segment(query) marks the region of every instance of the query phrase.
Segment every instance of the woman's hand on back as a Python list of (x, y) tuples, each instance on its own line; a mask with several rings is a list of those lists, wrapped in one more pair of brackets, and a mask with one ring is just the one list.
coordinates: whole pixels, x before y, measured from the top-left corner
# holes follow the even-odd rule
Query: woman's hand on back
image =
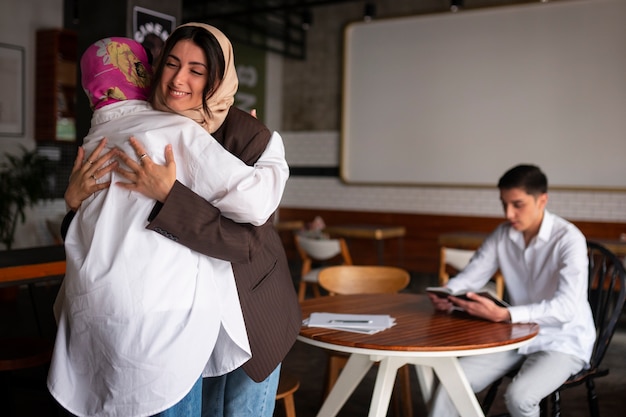
[(117, 155), (117, 150), (113, 149), (100, 156), (107, 142), (107, 138), (103, 138), (91, 154), (84, 160), (84, 147), (79, 147), (70, 176), (68, 186), (63, 197), (69, 209), (76, 211), (80, 206), (84, 200), (94, 193), (110, 186), (110, 181), (98, 183), (98, 179), (104, 176), (118, 166), (118, 162), (114, 160), (109, 164), (105, 165), (112, 158)]
[(138, 192), (157, 201), (164, 202), (172, 188), (176, 180), (176, 166), (171, 145), (167, 145), (165, 149), (165, 165), (160, 165), (153, 162), (151, 158), (147, 155), (143, 146), (136, 138), (131, 137), (129, 141), (139, 159), (139, 162), (127, 154), (122, 151), (119, 152), (119, 157), (129, 169), (125, 169), (118, 166), (115, 171), (130, 182), (117, 182), (116, 185), (125, 189)]

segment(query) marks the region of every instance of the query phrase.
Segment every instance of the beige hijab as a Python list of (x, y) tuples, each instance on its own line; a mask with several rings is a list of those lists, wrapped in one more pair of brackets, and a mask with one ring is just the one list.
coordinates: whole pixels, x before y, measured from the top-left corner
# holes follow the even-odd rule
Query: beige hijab
[[(234, 97), (238, 87), (238, 79), (234, 62), (234, 57), (232, 45), (226, 36), (218, 29), (212, 26), (201, 23), (188, 23), (180, 26), (194, 26), (203, 28), (214, 35), (218, 41), (222, 49), (225, 62), (225, 72), (221, 83), (217, 90), (207, 99), (207, 105), (211, 114), (206, 113), (202, 106), (192, 109), (177, 113), (188, 117), (197, 122), (206, 130), (210, 133), (214, 133), (223, 123), (228, 113), (229, 109), (234, 103)], [(162, 92), (158, 85), (155, 85), (156, 91), (153, 105), (156, 109), (164, 111), (175, 112), (166, 105)]]

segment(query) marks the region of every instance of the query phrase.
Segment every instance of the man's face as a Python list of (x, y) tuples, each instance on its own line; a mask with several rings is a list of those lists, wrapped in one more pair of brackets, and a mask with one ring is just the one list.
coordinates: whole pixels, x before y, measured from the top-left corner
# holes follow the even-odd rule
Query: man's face
[(502, 203), (505, 216), (515, 230), (519, 231), (526, 234), (530, 233), (533, 237), (538, 232), (543, 218), (544, 209), (547, 202), (547, 195), (546, 193), (535, 196), (529, 194), (524, 190), (520, 188), (514, 188), (510, 189), (500, 189), (500, 198)]

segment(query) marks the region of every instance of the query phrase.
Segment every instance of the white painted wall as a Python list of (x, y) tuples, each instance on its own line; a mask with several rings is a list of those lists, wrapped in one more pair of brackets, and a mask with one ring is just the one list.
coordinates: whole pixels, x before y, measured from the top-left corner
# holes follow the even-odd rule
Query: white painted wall
[(63, 24), (63, 0), (3, 0), (0, 4), (0, 42), (19, 46), (25, 48), (25, 134), (21, 137), (6, 137), (0, 136), (0, 154), (7, 152), (16, 152), (21, 144), (29, 148), (34, 147), (34, 125), (35, 87), (35, 60), (36, 30), (50, 28), (60, 28)]

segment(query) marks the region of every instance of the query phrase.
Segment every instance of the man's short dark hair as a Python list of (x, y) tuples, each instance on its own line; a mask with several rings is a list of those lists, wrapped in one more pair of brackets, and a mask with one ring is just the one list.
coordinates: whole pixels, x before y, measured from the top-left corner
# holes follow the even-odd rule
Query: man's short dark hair
[(536, 196), (542, 194), (547, 193), (548, 188), (547, 177), (537, 166), (520, 164), (510, 169), (499, 179), (498, 188), (501, 190), (506, 190), (514, 188), (524, 189), (527, 194)]

